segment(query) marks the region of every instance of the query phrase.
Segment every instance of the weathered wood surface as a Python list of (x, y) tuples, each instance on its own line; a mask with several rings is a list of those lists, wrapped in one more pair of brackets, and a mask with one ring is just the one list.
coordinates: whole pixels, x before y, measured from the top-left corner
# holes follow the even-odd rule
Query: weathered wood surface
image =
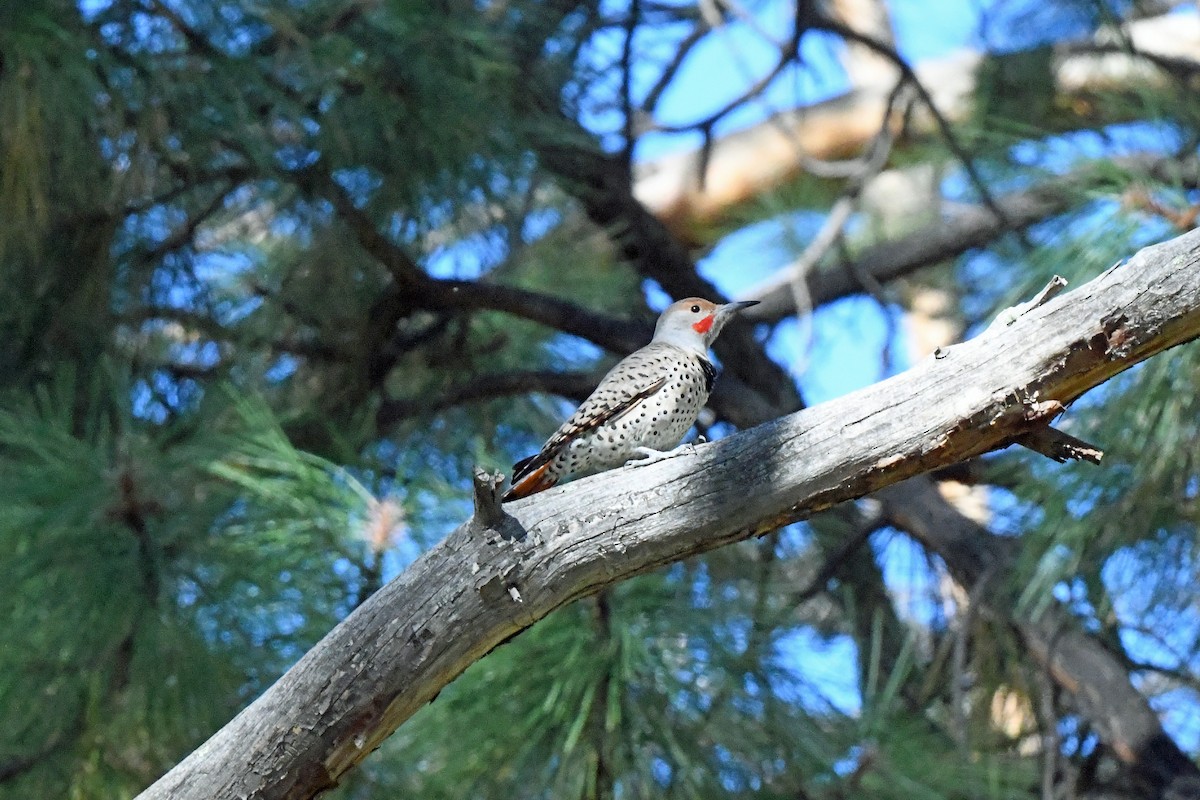
[(140, 797), (144, 798), (305, 798), (333, 784), (460, 672), (491, 649), (571, 600), (647, 570), (754, 535), (920, 473), (991, 450), (1050, 421), (1038, 413), (1065, 403), (1143, 359), (1200, 335), (1200, 230), (1142, 251), (1129, 261), (1003, 326), (998, 326), (887, 381), (646, 467), (629, 467), (579, 481), (506, 506), (500, 524), (468, 521), (350, 615), (263, 695)]

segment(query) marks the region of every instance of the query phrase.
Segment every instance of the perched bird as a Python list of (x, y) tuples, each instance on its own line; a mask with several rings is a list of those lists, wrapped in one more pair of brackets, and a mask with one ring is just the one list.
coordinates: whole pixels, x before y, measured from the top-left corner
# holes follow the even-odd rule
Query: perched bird
[(708, 357), (708, 349), (730, 317), (758, 301), (744, 301), (719, 305), (700, 298), (687, 298), (673, 303), (659, 316), (652, 342), (621, 360), (566, 422), (549, 439), (538, 453), (514, 464), (512, 486), (501, 499), (506, 501), (521, 498), (554, 486), (560, 481), (617, 467), (640, 455), (652, 462), (677, 445), (696, 420), (711, 391), (717, 372)]

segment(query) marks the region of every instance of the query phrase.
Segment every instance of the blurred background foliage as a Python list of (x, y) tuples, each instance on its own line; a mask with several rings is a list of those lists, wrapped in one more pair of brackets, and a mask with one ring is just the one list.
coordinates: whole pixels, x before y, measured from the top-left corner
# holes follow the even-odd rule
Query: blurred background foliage
[[(903, 368), (935, 346), (968, 335), (1058, 273), (1077, 283), (1196, 221), (1200, 50), (1153, 55), (1164, 34), (1196, 26), (1196, 11), (1151, 1), (1055, 0), (1049, 3), (590, 0), (25, 0), (0, 4), (0, 798), (131, 798), (259, 694), (328, 629), (470, 513), (470, 471), (527, 455), (622, 352), (639, 345), (671, 294), (753, 295), (801, 260), (809, 286), (853, 272), (853, 287), (838, 294), (796, 288), (787, 309), (732, 333), (718, 353), (740, 389), (716, 401), (698, 425), (708, 437), (799, 408)], [(472, 666), (330, 796), (369, 797), (805, 798), (1157, 797), (1146, 777), (1072, 695), (1089, 688), (1062, 680), (1029, 654), (1018, 623), (1060, 608), (1149, 700), (1172, 751), (1200, 753), (1197, 496), (1199, 350), (1182, 347), (1122, 376), (1076, 403), (1068, 429), (1101, 446), (1104, 466), (1053, 464), (1027, 452), (1005, 452), (938, 476), (943, 497), (1014, 557), (995, 562), (993, 584), (969, 585), (936, 545), (869, 500), (634, 580), (572, 604)], [(895, 78), (846, 29), (914, 64), (968, 44), (980, 58), (949, 72), (922, 73), (944, 110), (948, 75), (975, 75), (943, 130), (908, 82), (879, 137), (879, 93), (871, 95), (866, 71)], [(737, 132), (828, 127), (833, 144), (818, 152), (749, 148), (749, 166), (721, 173)], [(887, 270), (898, 244), (954, 234), (965, 210), (990, 215), (1003, 205), (998, 228), (903, 268)], [(829, 98), (876, 98), (846, 119), (823, 116)], [(673, 195), (647, 187), (683, 164)], [(1009, 198), (1034, 197), (1042, 204), (1027, 214)]]

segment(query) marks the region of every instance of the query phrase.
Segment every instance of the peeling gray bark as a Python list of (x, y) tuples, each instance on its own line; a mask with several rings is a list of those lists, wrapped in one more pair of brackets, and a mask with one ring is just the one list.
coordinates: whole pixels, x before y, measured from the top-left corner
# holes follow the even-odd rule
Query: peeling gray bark
[(991, 450), (1048, 423), (1033, 410), (1051, 399), (1064, 404), (1137, 362), (1200, 335), (1200, 231), (1139, 252), (1131, 261), (1001, 327), (997, 327), (885, 382), (648, 466), (624, 468), (559, 487), (504, 507), (503, 518), (467, 522), (351, 614), (258, 699), (143, 794), (141, 798), (307, 798), (332, 785), (476, 659), (560, 606), (638, 573), (766, 531), (921, 473)]

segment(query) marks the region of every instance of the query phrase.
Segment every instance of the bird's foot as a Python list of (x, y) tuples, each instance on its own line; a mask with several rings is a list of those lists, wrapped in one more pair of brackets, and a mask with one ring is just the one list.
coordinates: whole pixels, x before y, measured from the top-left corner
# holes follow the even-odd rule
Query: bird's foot
[(651, 464), (688, 452), (694, 451), (695, 443), (681, 444), (668, 451), (661, 451), (641, 445), (633, 450), (635, 456), (625, 463), (637, 466), (643, 466)]
[(634, 457), (625, 463), (639, 466), (643, 466), (655, 463), (668, 458), (678, 453), (680, 446), (668, 451), (661, 451), (645, 446), (639, 446), (634, 449)]

